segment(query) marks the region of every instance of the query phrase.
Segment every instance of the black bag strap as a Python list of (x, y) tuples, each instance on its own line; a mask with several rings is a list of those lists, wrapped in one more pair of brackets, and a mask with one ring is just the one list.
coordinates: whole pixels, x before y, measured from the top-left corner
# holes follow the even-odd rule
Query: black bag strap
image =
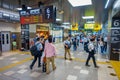
[(37, 47), (40, 43), (38, 43), (34, 45)]

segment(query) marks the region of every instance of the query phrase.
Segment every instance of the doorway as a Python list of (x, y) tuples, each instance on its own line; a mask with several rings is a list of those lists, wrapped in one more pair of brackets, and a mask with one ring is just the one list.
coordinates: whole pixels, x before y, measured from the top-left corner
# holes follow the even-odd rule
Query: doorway
[(10, 32), (1, 32), (1, 40), (2, 48), (2, 52), (10, 51)]

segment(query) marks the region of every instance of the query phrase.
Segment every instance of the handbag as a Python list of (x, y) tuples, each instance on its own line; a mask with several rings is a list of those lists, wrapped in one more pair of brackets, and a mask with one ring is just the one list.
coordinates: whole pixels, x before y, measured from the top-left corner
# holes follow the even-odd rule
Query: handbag
[(43, 62), (46, 63), (46, 56), (43, 57)]
[(43, 62), (42, 69), (43, 72), (46, 72), (46, 54), (43, 58)]

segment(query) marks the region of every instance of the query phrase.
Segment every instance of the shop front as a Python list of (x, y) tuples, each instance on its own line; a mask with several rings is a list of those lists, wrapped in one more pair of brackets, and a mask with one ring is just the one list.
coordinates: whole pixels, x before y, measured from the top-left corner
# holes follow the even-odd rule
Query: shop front
[(46, 26), (36, 25), (36, 34), (39, 36), (44, 36), (45, 39), (47, 39), (50, 34), (49, 31), (49, 26)]

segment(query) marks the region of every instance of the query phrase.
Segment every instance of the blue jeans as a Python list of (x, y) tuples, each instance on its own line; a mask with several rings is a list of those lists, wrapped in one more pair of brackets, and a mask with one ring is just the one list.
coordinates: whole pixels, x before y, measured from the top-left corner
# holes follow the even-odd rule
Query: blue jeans
[(32, 68), (36, 62), (38, 57), (38, 67), (42, 66), (41, 65), (41, 56), (34, 56), (34, 59), (31, 65), (29, 66)]
[(75, 45), (73, 45), (73, 50), (76, 51), (77, 50), (77, 46)]
[(104, 53), (104, 46), (101, 46), (101, 53)]
[(105, 42), (104, 49), (105, 52), (107, 52), (107, 42)]

